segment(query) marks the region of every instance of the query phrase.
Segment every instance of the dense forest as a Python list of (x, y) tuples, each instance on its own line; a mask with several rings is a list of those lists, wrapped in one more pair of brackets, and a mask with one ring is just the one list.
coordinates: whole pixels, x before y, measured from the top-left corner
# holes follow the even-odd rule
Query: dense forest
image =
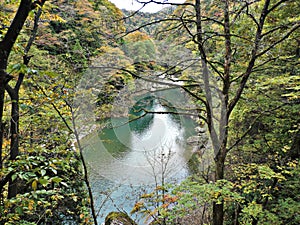
[[(232, 224), (278, 224), (295, 225), (300, 224), (300, 166), (300, 1), (294, 0), (188, 0), (183, 3), (173, 3), (169, 1), (140, 1), (145, 5), (155, 3), (165, 5), (164, 9), (156, 13), (137, 12), (119, 9), (107, 0), (2, 0), (0, 4), (0, 224), (114, 224), (177, 224), (190, 225), (211, 224), (215, 225)], [(189, 146), (193, 141), (193, 149), (187, 159), (190, 173), (178, 182), (168, 182), (167, 167), (173, 156), (172, 146), (161, 146), (169, 149), (168, 153), (161, 153), (153, 162), (158, 163), (160, 168), (158, 175), (152, 163), (154, 185), (139, 190), (130, 210), (120, 209), (103, 216), (94, 185), (108, 185), (107, 183), (93, 180), (91, 163), (88, 159), (86, 146), (91, 145), (89, 135), (93, 132), (97, 133), (115, 125), (110, 122), (126, 117), (128, 123), (143, 131), (147, 130), (155, 115), (168, 114), (178, 123), (187, 118), (196, 123), (192, 136), (186, 138)], [(161, 95), (167, 90), (176, 90), (176, 96)], [(163, 111), (153, 110), (153, 102), (158, 102)], [(116, 150), (106, 151), (116, 160)], [(109, 176), (111, 182), (118, 182)]]

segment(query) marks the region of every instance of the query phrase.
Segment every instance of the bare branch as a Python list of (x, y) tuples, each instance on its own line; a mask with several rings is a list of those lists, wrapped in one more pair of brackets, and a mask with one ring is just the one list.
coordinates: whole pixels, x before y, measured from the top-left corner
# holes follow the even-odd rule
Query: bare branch
[(183, 26), (184, 25), (180, 23), (175, 26), (170, 26), (169, 28), (158, 31), (155, 32), (155, 37), (157, 38), (159, 34), (168, 33), (168, 35), (170, 31), (175, 31), (174, 33), (181, 29)]
[(257, 54), (261, 40), (261, 37), (266, 17), (268, 12), (268, 8), (270, 4), (270, 0), (265, 0), (265, 3), (260, 15), (259, 25), (258, 23), (254, 44), (255, 43), (253, 48), (252, 51), (251, 58), (249, 62), (246, 70), (244, 74), (241, 75), (241, 79), (239, 87), (237, 90), (235, 95), (228, 105), (227, 116), (229, 119), (229, 116), (240, 98), (242, 94), (249, 77), (252, 72), (256, 60), (258, 56)]
[(224, 23), (223, 23), (220, 21), (210, 17), (202, 16), (203, 20), (202, 18), (202, 21), (211, 21), (216, 23), (222, 26), (223, 27), (224, 27)]
[(130, 123), (140, 119), (148, 115), (149, 114), (170, 114), (175, 115), (190, 116), (197, 117), (205, 121), (206, 123), (206, 118), (198, 114), (186, 112), (182, 112), (166, 111), (151, 111), (144, 108), (142, 108), (137, 111), (136, 112), (136, 113), (143, 112), (145, 112), (144, 113), (138, 116), (136, 116), (129, 120), (128, 121), (116, 126), (113, 126), (113, 128), (118, 128), (126, 125)]
[[(273, 58), (271, 58), (263, 62), (258, 65), (256, 65), (255, 68), (254, 66), (252, 71), (255, 72), (259, 71), (259, 68), (262, 67), (270, 62), (277, 60), (277, 57)], [(263, 67), (262, 69), (264, 69)]]
[(241, 142), (249, 133), (252, 129), (254, 127), (252, 127), (256, 122), (257, 120), (263, 116), (268, 114), (272, 114), (275, 111), (285, 106), (286, 105), (288, 105), (288, 103), (284, 103), (280, 105), (275, 107), (272, 109), (265, 111), (264, 111), (258, 115), (255, 119), (253, 119), (247, 130), (234, 142), (235, 143), (231, 145), (227, 150), (228, 153), (231, 150)]
[(179, 21), (179, 19), (177, 18), (165, 18), (167, 19), (162, 19), (149, 22), (145, 24), (139, 26), (139, 27), (126, 32), (125, 34), (121, 33), (119, 35), (121, 36), (115, 35), (119, 38), (125, 37), (127, 35), (131, 33), (133, 33), (137, 31), (141, 30), (141, 29), (146, 27), (149, 26), (160, 23), (167, 21)]
[(286, 28), (289, 26), (285, 25), (281, 25), (281, 26), (276, 27), (262, 34), (262, 37), (264, 37), (271, 34), (272, 33), (280, 29)]
[(76, 118), (74, 109), (66, 100), (65, 102), (68, 106), (71, 112), (72, 118), (72, 125), (73, 129), (69, 127), (70, 126), (66, 123), (65, 123), (69, 130), (72, 131), (75, 136), (75, 140), (76, 140), (79, 151), (80, 158), (83, 168), (83, 173), (84, 171), (83, 177), (84, 175), (84, 181), (87, 187), (89, 196), (90, 204), (90, 206), (92, 213), (93, 220), (95, 225), (98, 225), (97, 218), (97, 214), (95, 210), (95, 207), (94, 198), (88, 175), (88, 170), (86, 161), (83, 154), (83, 149), (77, 128), (76, 122), (75, 119)]
[(286, 33), (283, 37), (271, 45), (267, 48), (256, 55), (258, 57), (259, 57), (263, 55), (273, 48), (277, 45), (284, 41), (293, 33), (298, 29), (300, 28), (300, 22), (299, 22), (293, 26), (290, 31)]
[(254, 16), (250, 13), (249, 12), (249, 6), (248, 8), (249, 4), (247, 4), (246, 9), (246, 15), (250, 18), (251, 18), (254, 23), (255, 23), (258, 29), (260, 26), (259, 22), (258, 22)]
[(164, 5), (179, 6), (194, 6), (194, 4), (186, 2), (184, 3), (175, 3), (164, 1), (163, 2), (152, 0), (147, 1), (135, 0), (139, 3), (146, 5), (152, 3), (158, 4), (160, 5)]
[(272, 12), (273, 11), (279, 6), (283, 3), (285, 2), (292, 1), (290, 0), (281, 0), (279, 1), (271, 7), (268, 11), (268, 13)]
[[(68, 123), (60, 111), (57, 107), (53, 102), (50, 103), (54, 109), (58, 114), (60, 118), (61, 118), (63, 122), (71, 133), (73, 133), (73, 130)], [(36, 82), (35, 81), (36, 87), (36, 88), (42, 92), (45, 97), (49, 97), (43, 88)]]
[[(199, 114), (192, 113), (186, 112), (181, 112), (165, 111), (150, 111), (146, 109), (142, 109), (142, 111), (143, 111), (147, 114), (166, 114), (181, 115), (190, 116), (199, 117)], [(202, 119), (203, 119), (207, 120), (203, 117)]]

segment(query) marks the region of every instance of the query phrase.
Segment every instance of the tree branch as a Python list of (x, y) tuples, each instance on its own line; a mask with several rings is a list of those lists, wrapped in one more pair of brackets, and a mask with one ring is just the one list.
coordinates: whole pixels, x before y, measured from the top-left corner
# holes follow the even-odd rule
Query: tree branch
[(146, 27), (149, 26), (160, 23), (167, 21), (179, 21), (179, 19), (177, 18), (165, 18), (167, 19), (162, 19), (149, 22), (145, 24), (140, 25), (139, 27), (126, 32), (125, 34), (122, 33), (118, 34), (122, 36), (115, 35), (119, 38), (125, 37), (127, 35), (131, 33), (133, 33), (137, 31), (141, 30), (141, 29)]
[(69, 104), (66, 100), (65, 102), (70, 109), (72, 117), (72, 125), (73, 129), (69, 127), (70, 126), (66, 123), (65, 123), (69, 130), (72, 131), (75, 136), (75, 140), (76, 140), (79, 151), (80, 159), (83, 167), (83, 171), (84, 181), (87, 187), (89, 196), (90, 203), (90, 207), (92, 212), (93, 222), (94, 220), (94, 225), (98, 225), (97, 219), (97, 215), (95, 209), (94, 197), (93, 194), (89, 179), (88, 172), (87, 164), (83, 154), (83, 148), (81, 144), (81, 142), (78, 131), (77, 132), (77, 127), (75, 119), (75, 113), (74, 109), (71, 104)]
[(269, 51), (277, 45), (284, 41), (285, 40), (293, 33), (298, 29), (300, 28), (300, 22), (298, 22), (295, 26), (294, 24), (294, 28), (293, 26), (290, 31), (286, 33), (283, 37), (271, 45), (267, 48), (256, 55), (256, 57), (259, 57), (263, 55)]
[(265, 3), (260, 15), (260, 18), (255, 37), (254, 46), (252, 50), (251, 57), (246, 70), (244, 74), (242, 74), (240, 84), (238, 89), (237, 90), (235, 95), (228, 105), (227, 116), (229, 119), (229, 116), (240, 98), (242, 94), (249, 77), (252, 72), (256, 60), (258, 56), (257, 54), (261, 40), (261, 37), (266, 17), (267, 17), (268, 12), (268, 8), (270, 4), (270, 0), (265, 0)]
[(135, 0), (139, 3), (146, 5), (152, 3), (158, 4), (160, 5), (164, 5), (179, 6), (194, 6), (194, 4), (186, 2), (184, 3), (177, 3), (167, 2), (165, 1), (163, 2), (152, 0), (147, 1)]
[[(63, 122), (71, 133), (73, 133), (73, 129), (70, 126), (66, 120), (63, 116), (59, 109), (56, 106), (53, 102), (50, 103), (54, 109), (58, 114), (60, 118), (61, 118)], [(36, 85), (36, 88), (40, 90), (43, 94), (44, 96), (48, 98), (49, 97), (41, 86), (36, 82), (35, 81)]]
[(249, 126), (247, 130), (242, 134), (240, 138), (235, 141), (234, 144), (233, 144), (227, 149), (227, 153), (228, 152), (234, 148), (236, 146), (247, 136), (252, 129), (252, 127), (260, 117), (261, 117), (268, 114), (273, 114), (271, 113), (285, 106), (286, 105), (288, 105), (288, 103), (284, 103), (279, 106), (277, 106), (272, 109), (265, 111), (261, 112), (256, 118), (252, 120), (252, 122)]
[(268, 13), (272, 12), (274, 10), (278, 7), (282, 4), (282, 3), (287, 2), (292, 0), (281, 0), (279, 1), (271, 7), (268, 11)]
[(32, 3), (32, 0), (21, 0), (18, 10), (8, 30), (3, 39), (0, 43), (0, 51), (3, 55), (0, 59), (0, 63), (1, 67), (4, 63), (5, 67), (6, 68), (0, 68), (1, 69), (6, 69), (8, 57), (9, 57), (11, 50), (16, 41), (18, 36), (19, 36), (20, 32), (23, 27), (26, 20), (29, 14), (29, 12), (39, 5), (43, 5), (46, 0), (44, 0), (36, 1)]
[(12, 171), (10, 172), (2, 178), (0, 180), (0, 190), (2, 191), (4, 186), (9, 182), (12, 176), (12, 175), (16, 172)]

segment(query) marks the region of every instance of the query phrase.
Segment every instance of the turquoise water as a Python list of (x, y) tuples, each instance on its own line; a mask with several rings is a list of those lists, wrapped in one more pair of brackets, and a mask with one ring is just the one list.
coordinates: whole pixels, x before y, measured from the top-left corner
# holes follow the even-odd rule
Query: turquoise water
[[(194, 129), (196, 125), (190, 118), (171, 114), (160, 113), (154, 114), (150, 114), (140, 117), (143, 113), (140, 109), (147, 107), (147, 110), (158, 112), (170, 111), (156, 99), (146, 98), (146, 101), (139, 102), (129, 110), (130, 115), (126, 118), (119, 118), (111, 119), (109, 123), (109, 128), (105, 128), (99, 133), (91, 134), (85, 142), (85, 157), (89, 167), (90, 178), (94, 195), (99, 213), (99, 222), (102, 223), (106, 215), (111, 211), (125, 211), (129, 213), (138, 197), (145, 189), (155, 186), (155, 177), (159, 184), (162, 176), (169, 182), (178, 182), (188, 175), (190, 171), (187, 163), (191, 155), (192, 146), (188, 146), (186, 142), (187, 138), (195, 134)], [(131, 122), (130, 122), (133, 118), (140, 118)]]

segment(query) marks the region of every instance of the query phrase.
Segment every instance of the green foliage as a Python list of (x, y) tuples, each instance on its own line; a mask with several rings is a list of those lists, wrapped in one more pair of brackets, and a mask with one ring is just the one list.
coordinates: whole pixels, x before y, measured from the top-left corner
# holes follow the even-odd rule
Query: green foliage
[(167, 192), (167, 188), (162, 186), (157, 185), (153, 191), (149, 193), (145, 193), (140, 196), (140, 201), (136, 202), (131, 212), (131, 214), (137, 213), (142, 215), (145, 219), (145, 222), (151, 222), (151, 224), (161, 224), (166, 218), (166, 208), (171, 207), (176, 201), (176, 197), (174, 197), (170, 196)]
[(225, 202), (228, 207), (232, 204), (239, 204), (244, 202), (243, 196), (233, 190), (235, 190), (234, 184), (226, 180), (220, 180), (215, 183), (207, 183), (196, 177), (191, 177), (177, 185), (168, 186), (168, 188), (157, 186), (153, 192), (146, 193), (140, 197), (140, 201), (136, 203), (131, 213), (143, 213), (149, 221), (153, 220), (157, 222), (157, 224), (162, 224), (163, 219), (168, 224), (201, 224), (205, 221), (209, 222), (210, 212), (211, 214), (210, 207), (213, 202), (222, 203), (220, 202)]
[[(156, 13), (150, 13), (138, 11), (139, 12), (129, 11), (123, 8), (122, 12), (123, 12), (125, 17), (127, 17), (125, 21), (126, 25), (126, 31), (131, 31), (137, 28), (147, 24), (150, 22), (158, 21), (165, 18), (167, 16), (172, 13), (175, 9), (175, 7), (167, 7)], [(156, 29), (161, 25), (153, 24), (155, 25), (151, 25), (145, 26), (139, 30), (151, 36), (154, 36)], [(135, 14), (134, 15), (134, 16), (131, 15)]]
[(122, 212), (111, 212), (106, 216), (105, 220), (105, 224), (109, 225), (112, 224), (116, 223), (120, 223), (124, 225), (136, 225), (136, 224), (126, 213)]
[[(153, 220), (160, 224), (163, 218), (169, 224), (181, 224), (190, 221), (189, 224), (201, 224), (209, 221), (211, 214), (211, 207), (214, 201), (219, 205), (222, 201), (225, 205), (226, 219), (226, 223), (231, 224), (231, 213), (238, 213), (238, 219), (241, 224), (252, 224), (253, 220), (258, 220), (262, 224), (269, 224), (270, 222), (278, 224), (289, 221), (288, 224), (296, 224), (300, 221), (297, 213), (299, 209), (299, 192), (295, 188), (300, 184), (297, 178), (299, 175), (299, 166), (295, 164), (292, 168), (281, 169), (280, 172), (276, 172), (266, 165), (249, 164), (242, 166), (236, 168), (235, 173), (238, 179), (233, 182), (226, 180), (220, 180), (214, 183), (207, 183), (197, 177), (191, 177), (180, 183), (180, 185), (170, 186), (167, 188), (158, 186), (151, 192), (143, 194), (133, 208), (132, 213), (139, 213), (144, 215), (147, 220)], [(294, 194), (286, 193), (285, 190)], [(162, 194), (161, 190), (164, 190), (164, 194)], [(294, 196), (287, 198), (284, 196)]]
[[(24, 47), (31, 36), (34, 13), (31, 13), (10, 55), (7, 72), (14, 77), (10, 84), (13, 88), (22, 72), (25, 76), (19, 94), (20, 117), (19, 126), (19, 155), (14, 161), (10, 160), (10, 131), (9, 127), (11, 99), (6, 95), (4, 116), (4, 137), (2, 157), (3, 161), (3, 167), (0, 172), (1, 180), (6, 178), (17, 187), (17, 195), (9, 198), (9, 189), (7, 183), (2, 189), (0, 207), (0, 224), (90, 224), (90, 206), (85, 185), (84, 184), (82, 168), (77, 151), (73, 145), (72, 131), (66, 126), (71, 123), (69, 109), (66, 102), (72, 100), (71, 91), (80, 75), (75, 72), (76, 66), (81, 67), (87, 66), (87, 47), (81, 44), (86, 42), (84, 37), (79, 41), (71, 30), (75, 23), (68, 24), (64, 17), (73, 11), (67, 11), (67, 4), (56, 2), (55, 6), (48, 2), (45, 6), (43, 15), (39, 25), (38, 37), (28, 54), (31, 59), (28, 65), (23, 64)], [(1, 6), (1, 20), (4, 26), (8, 26), (14, 15), (13, 11), (7, 10), (3, 18)], [(8, 9), (16, 10), (19, 2), (4, 6)], [(65, 45), (60, 41), (67, 37), (70, 45)], [(96, 46), (90, 46), (90, 50), (96, 52)], [(1, 32), (7, 32), (5, 27)], [(68, 52), (70, 56), (66, 57)]]
[(122, 49), (128, 57), (129, 57), (135, 62), (143, 62), (156, 61), (156, 57), (157, 53), (155, 42), (146, 34), (142, 32), (138, 31), (137, 31), (127, 35), (124, 39), (122, 45)]
[(88, 204), (86, 195), (82, 183), (82, 178), (81, 167), (76, 154), (71, 148), (63, 150), (58, 148), (52, 149), (51, 153), (46, 149), (36, 149), (30, 151), (25, 155), (20, 156), (7, 167), (8, 171), (13, 171), (12, 179), (18, 181), (18, 190), (19, 194), (15, 197), (4, 202), (4, 208), (1, 209), (1, 215), (6, 215), (1, 217), (1, 223), (7, 222), (7, 224), (25, 223), (25, 221), (34, 223), (43, 222), (45, 224), (62, 224), (71, 221), (79, 223), (83, 223), (89, 221)]
[[(32, 29), (34, 13), (31, 13), (10, 56), (7, 72), (15, 78), (9, 83), (15, 85), (20, 72), (26, 75), (20, 94), (20, 154), (15, 161), (9, 161), (10, 141), (9, 119), (11, 99), (5, 98), (4, 138), (2, 155), (4, 163), (0, 173), (1, 179), (12, 173), (11, 178), (18, 186), (18, 195), (9, 199), (7, 185), (3, 190), (0, 207), (0, 224), (65, 224), (69, 223), (90, 224), (89, 206), (85, 189), (81, 165), (73, 145), (72, 131), (67, 127), (71, 122), (71, 116), (67, 103), (71, 102), (74, 88), (84, 72), (90, 84), (101, 83), (101, 91), (94, 99), (99, 108), (97, 118), (101, 119), (106, 118), (115, 98), (125, 85), (134, 90), (134, 78), (126, 73), (114, 71), (100, 81), (84, 69), (91, 65), (118, 66), (136, 72), (169, 70), (169, 77), (180, 77), (186, 83), (188, 92), (203, 98), (201, 71), (192, 67), (184, 71), (178, 66), (172, 70), (156, 61), (157, 47), (152, 37), (155, 32), (159, 40), (163, 39), (184, 46), (193, 52), (193, 57), (199, 57), (199, 49), (190, 34), (196, 32), (194, 24), (188, 22), (195, 19), (193, 7), (179, 7), (174, 11), (170, 8), (171, 15), (166, 15), (166, 11), (155, 14), (137, 13), (137, 17), (130, 17), (126, 20), (128, 30), (145, 23), (167, 17), (171, 19), (158, 26), (150, 26), (133, 33), (119, 41), (124, 45), (119, 46), (112, 37), (125, 30), (123, 22), (116, 23), (122, 18), (122, 12), (107, 0), (87, 1), (67, 1), (59, 0), (54, 3), (46, 2), (36, 41), (28, 55), (33, 56), (28, 66), (23, 63), (24, 48)], [(154, 224), (210, 224), (213, 204), (224, 204), (225, 223), (256, 224), (300, 224), (299, 163), (300, 106), (299, 45), (299, 29), (289, 35), (286, 41), (276, 44), (283, 38), (287, 30), (299, 24), (299, 3), (295, 1), (286, 1), (284, 6), (270, 13), (265, 24), (258, 53), (266, 51), (257, 61), (242, 96), (229, 120), (228, 159), (225, 165), (226, 173), (224, 179), (209, 183), (196, 176), (186, 180), (179, 185), (170, 186), (166, 185), (156, 186), (154, 190), (143, 194), (133, 208), (132, 213), (139, 213)], [(253, 2), (240, 12), (240, 2), (230, 2), (232, 25), (231, 29), (232, 57), (229, 98), (235, 94), (239, 87), (240, 79), (248, 66), (255, 37), (259, 12), (263, 6), (263, 1)], [(209, 76), (223, 78), (225, 48), (222, 21), (223, 3), (212, 4), (208, 1), (202, 1), (203, 5), (202, 38), (212, 72)], [(0, 40), (4, 37), (19, 3), (18, 1), (8, 1), (0, 4)], [(183, 57), (170, 49), (174, 61)], [(201, 101), (192, 102), (203, 110)], [(187, 21), (184, 25), (177, 22), (174, 18)], [(222, 88), (218, 79), (214, 84), (216, 88)], [(132, 13), (125, 11), (126, 16)], [(119, 64), (115, 65), (115, 57)]]
[(100, 1), (94, 1), (82, 0), (80, 1), (71, 1), (67, 3), (63, 1), (59, 1), (54, 5), (48, 6), (48, 17), (44, 22), (40, 24), (39, 33), (36, 43), (40, 48), (48, 50), (53, 55), (62, 55), (64, 60), (71, 64), (80, 71), (84, 68), (86, 68), (90, 58), (97, 53), (96, 49), (106, 45), (115, 43), (113, 39), (108, 40), (108, 37), (114, 35), (118, 32), (124, 29), (122, 22), (115, 23), (114, 21), (120, 19), (122, 15), (120, 10), (116, 8), (113, 4), (106, 0)]

